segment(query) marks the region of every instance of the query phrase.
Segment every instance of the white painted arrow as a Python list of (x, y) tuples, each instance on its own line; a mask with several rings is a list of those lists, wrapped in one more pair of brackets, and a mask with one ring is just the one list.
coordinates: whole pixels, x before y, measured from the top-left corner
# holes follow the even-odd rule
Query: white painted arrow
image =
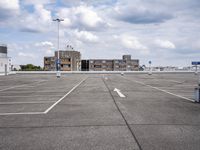
[(123, 98), (126, 97), (126, 96), (121, 93), (119, 89), (115, 88), (114, 91), (117, 92), (118, 95)]

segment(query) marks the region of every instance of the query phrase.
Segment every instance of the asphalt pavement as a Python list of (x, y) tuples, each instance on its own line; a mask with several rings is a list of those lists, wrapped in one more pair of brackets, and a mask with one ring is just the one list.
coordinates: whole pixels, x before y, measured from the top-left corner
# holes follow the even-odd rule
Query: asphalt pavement
[(125, 74), (124, 75), (116, 74), (64, 74), (58, 79), (55, 75), (45, 74), (21, 74), (6, 76), (0, 76), (0, 149), (5, 150), (78, 150), (161, 150), (200, 150), (200, 104), (194, 102), (194, 89), (198, 81), (198, 76), (193, 73), (158, 73), (150, 75), (141, 73), (134, 74)]

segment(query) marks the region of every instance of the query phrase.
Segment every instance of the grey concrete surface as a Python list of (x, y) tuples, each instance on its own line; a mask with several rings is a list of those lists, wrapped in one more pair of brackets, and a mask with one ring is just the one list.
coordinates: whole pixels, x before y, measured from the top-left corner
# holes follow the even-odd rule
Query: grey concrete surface
[[(0, 149), (7, 150), (40, 150), (49, 149), (58, 150), (62, 149), (77, 150), (132, 150), (136, 149), (145, 150), (200, 150), (200, 104), (192, 102), (176, 96), (176, 94), (187, 98), (192, 99), (194, 92), (194, 88), (197, 84), (198, 77), (191, 73), (177, 73), (154, 74), (150, 76), (146, 74), (140, 74), (126, 74), (123, 76), (115, 74), (67, 74), (58, 79), (54, 75), (42, 74), (2, 76), (0, 76)], [(79, 86), (57, 104), (46, 114), (45, 111), (66, 94), (83, 79), (85, 79)], [(127, 97), (121, 98), (114, 90), (116, 87)], [(175, 96), (151, 87), (152, 86), (173, 93)], [(44, 112), (42, 114), (28, 114), (28, 112)], [(5, 113), (15, 113), (8, 115), (1, 115)], [(16, 113), (24, 113), (23, 115)]]
[(63, 127), (29, 128), (24, 128), (4, 129), (0, 129), (0, 134), (3, 139), (1, 140), (0, 149), (8, 150), (12, 149), (29, 150), (78, 150), (76, 149), (85, 150), (92, 150), (90, 149), (99, 150), (114, 150), (119, 149), (119, 150), (123, 149), (130, 150), (138, 150), (137, 144), (133, 141), (129, 131), (128, 131), (126, 127), (120, 126), (89, 126), (87, 127)]

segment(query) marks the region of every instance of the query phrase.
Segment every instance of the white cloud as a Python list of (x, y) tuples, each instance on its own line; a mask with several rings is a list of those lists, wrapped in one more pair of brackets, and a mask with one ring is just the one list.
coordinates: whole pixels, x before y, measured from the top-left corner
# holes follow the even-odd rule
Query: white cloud
[(122, 35), (119, 37), (115, 35), (114, 36), (115, 40), (117, 38), (119, 38), (122, 44), (125, 48), (133, 50), (137, 50), (140, 54), (145, 55), (149, 54), (149, 52), (148, 48), (139, 41), (138, 38), (127, 34), (123, 34), (125, 35)]
[(110, 14), (112, 15), (117, 19), (122, 21), (134, 24), (143, 24), (160, 23), (165, 22), (165, 21), (173, 18), (174, 17), (170, 14), (159, 9), (152, 9), (151, 7), (147, 7), (144, 5), (142, 5), (137, 2), (132, 5), (127, 4), (125, 5), (124, 5), (120, 3), (117, 4), (114, 9), (114, 13)]
[(44, 41), (44, 42), (35, 43), (35, 46), (50, 47), (53, 47), (53, 43), (48, 41)]
[[(43, 64), (43, 57), (50, 55), (57, 49), (57, 26), (56, 22), (52, 22), (52, 15), (54, 19), (58, 16), (66, 20), (60, 24), (60, 48), (63, 49), (69, 44), (82, 53), (83, 58), (108, 57), (106, 58), (119, 57), (125, 53), (131, 53), (133, 57), (138, 58), (143, 62), (149, 58), (155, 63), (158, 58), (162, 58), (162, 62), (174, 64), (171, 60), (176, 61), (177, 58), (182, 59), (182, 63), (186, 64), (185, 59), (198, 59), (200, 54), (200, 45), (198, 39), (200, 39), (200, 35), (198, 34), (200, 21), (199, 17), (199, 0), (171, 0), (167, 1), (151, 0), (103, 0), (99, 1), (89, 0), (60, 0), (59, 5), (53, 4), (56, 0), (0, 0), (0, 30), (2, 31), (0, 35), (0, 40), (9, 45), (13, 42), (18, 44), (9, 46), (9, 54), (18, 64), (31, 62), (37, 64)], [(26, 54), (33, 54), (38, 56), (34, 59), (23, 57)], [(21, 32), (20, 31), (39, 32), (44, 32), (41, 34), (32, 34)], [(20, 51), (22, 56), (17, 56)], [(161, 60), (156, 62), (161, 65)], [(29, 48), (24, 46), (29, 44)], [(148, 57), (143, 55), (148, 53)], [(91, 42), (96, 44), (90, 44)], [(35, 45), (38, 40), (39, 42)]]
[(95, 27), (99, 25), (97, 24), (101, 24), (103, 21), (97, 14), (97, 13), (93, 11), (90, 7), (81, 6), (77, 8), (76, 13), (80, 16), (81, 22), (82, 24), (90, 27)]
[(25, 5), (30, 5), (31, 4), (32, 5), (45, 4), (55, 3), (57, 1), (55, 0), (23, 0)]
[(45, 55), (48, 55), (49, 56), (54, 54), (54, 51), (51, 49), (46, 49), (45, 51)]
[(0, 3), (0, 8), (11, 10), (18, 10), (19, 8), (19, 1), (17, 0), (1, 0)]
[(51, 11), (45, 9), (43, 5), (35, 5), (34, 8), (34, 12), (31, 14), (28, 13), (22, 14), (21, 18), (24, 18), (20, 20), (20, 22), (21, 30), (27, 32), (41, 32), (48, 31), (52, 22)]
[(0, 20), (6, 20), (10, 18), (11, 17), (17, 16), (19, 14), (20, 10), (19, 0), (1, 0), (0, 3)]
[(40, 48), (39, 50), (44, 52), (44, 54), (49, 56), (52, 55), (53, 55), (55, 47), (54, 46), (52, 42), (48, 41), (43, 41), (45, 42), (38, 42), (33, 45)]
[(20, 52), (19, 51), (18, 56), (23, 57), (35, 58), (36, 56), (32, 53), (28, 53)]
[(61, 26), (62, 25), (66, 27), (71, 27), (72, 25), (72, 23), (70, 19), (68, 18), (64, 18), (64, 21), (61, 22)]
[(90, 32), (86, 31), (80, 31), (80, 32), (76, 30), (75, 31), (74, 33), (77, 38), (82, 41), (87, 42), (98, 42), (99, 38), (95, 35)]
[(103, 29), (109, 25), (100, 17), (92, 6), (90, 6), (80, 5), (80, 6), (68, 8), (63, 8), (59, 10), (58, 15), (60, 17), (67, 21), (62, 22), (62, 24), (68, 27), (72, 27), (81, 29), (82, 30), (99, 30)]
[(193, 49), (198, 49), (199, 51), (200, 47), (200, 40), (196, 39), (198, 40), (193, 40), (193, 42), (191, 42), (191, 45)]
[(170, 41), (166, 40), (164, 40), (156, 39), (155, 42), (156, 45), (161, 48), (170, 49), (175, 49), (176, 48), (175, 44)]

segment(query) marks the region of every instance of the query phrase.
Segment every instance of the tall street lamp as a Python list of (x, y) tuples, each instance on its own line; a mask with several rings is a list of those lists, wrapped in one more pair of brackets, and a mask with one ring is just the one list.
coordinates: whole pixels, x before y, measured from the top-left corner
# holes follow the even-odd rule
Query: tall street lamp
[(61, 74), (60, 73), (60, 62), (61, 64), (59, 53), (59, 25), (61, 21), (64, 21), (64, 19), (56, 18), (58, 19), (53, 19), (53, 21), (56, 21), (58, 25), (58, 37), (57, 50), (57, 58), (56, 63), (57, 73), (56, 74), (57, 78), (60, 78)]

